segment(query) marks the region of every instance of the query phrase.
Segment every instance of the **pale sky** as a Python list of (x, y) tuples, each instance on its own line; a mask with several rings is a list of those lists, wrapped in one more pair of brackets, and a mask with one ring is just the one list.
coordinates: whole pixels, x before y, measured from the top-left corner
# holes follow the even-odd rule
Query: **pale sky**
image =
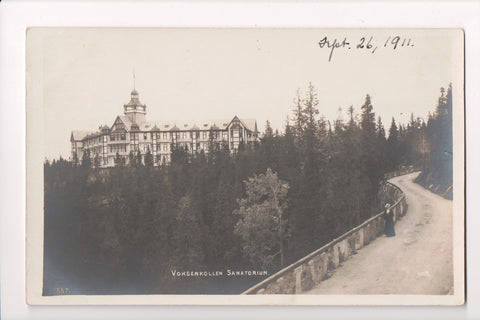
[[(123, 105), (128, 103), (133, 86), (132, 70), (135, 70), (137, 90), (142, 103), (147, 104), (147, 120), (195, 120), (233, 118), (236, 114), (241, 118), (255, 118), (261, 132), (269, 119), (274, 129), (283, 130), (287, 116), (292, 117), (293, 99), (298, 88), (304, 93), (310, 81), (318, 90), (320, 112), (329, 120), (336, 120), (340, 106), (345, 112), (351, 104), (358, 113), (367, 93), (371, 95), (376, 117), (380, 115), (387, 131), (393, 115), (398, 122), (407, 123), (411, 112), (426, 119), (428, 111), (434, 111), (441, 88), (459, 79), (460, 62), (459, 53), (463, 44), (460, 30), (318, 29), (148, 29), (46, 28), (30, 30), (27, 37), (27, 63), (32, 55), (41, 63), (41, 74), (31, 75), (42, 82), (43, 94), (45, 156), (50, 159), (70, 156), (70, 131), (75, 130), (95, 130), (102, 124), (112, 125), (117, 115), (123, 114)], [(317, 44), (326, 36), (332, 43), (335, 38), (341, 43), (346, 36), (350, 45), (335, 49), (329, 62), (330, 49)], [(372, 35), (373, 49), (356, 49), (362, 37), (366, 37), (365, 46)], [(397, 35), (401, 37), (396, 50), (391, 43), (384, 47), (388, 38), (392, 39)]]

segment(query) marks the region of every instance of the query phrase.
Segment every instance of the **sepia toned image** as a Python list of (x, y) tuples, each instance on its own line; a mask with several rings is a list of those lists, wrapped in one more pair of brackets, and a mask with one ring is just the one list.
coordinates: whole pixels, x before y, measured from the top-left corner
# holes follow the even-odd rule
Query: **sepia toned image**
[(123, 28), (28, 28), (26, 37), (27, 219), (27, 301), (31, 304), (103, 304), (398, 305), (455, 305), (464, 304), (464, 154), (463, 31), (456, 29), (279, 29)]

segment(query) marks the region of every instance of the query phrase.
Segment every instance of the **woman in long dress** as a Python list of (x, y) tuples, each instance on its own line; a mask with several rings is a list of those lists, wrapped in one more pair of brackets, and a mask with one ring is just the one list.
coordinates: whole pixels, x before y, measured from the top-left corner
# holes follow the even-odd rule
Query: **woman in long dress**
[(387, 237), (390, 237), (395, 236), (394, 223), (393, 218), (393, 214), (390, 208), (390, 204), (387, 203), (385, 206), (386, 210), (385, 211), (385, 217), (386, 221), (385, 226), (385, 233)]

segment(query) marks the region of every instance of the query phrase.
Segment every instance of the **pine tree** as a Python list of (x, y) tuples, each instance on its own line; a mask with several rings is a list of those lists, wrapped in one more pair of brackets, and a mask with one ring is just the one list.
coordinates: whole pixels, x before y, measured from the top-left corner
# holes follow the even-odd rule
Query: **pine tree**
[(380, 140), (381, 141), (385, 140), (386, 142), (386, 138), (385, 129), (382, 122), (381, 118), (379, 115), (377, 122), (377, 135)]
[(261, 139), (261, 143), (259, 149), (259, 156), (260, 168), (262, 171), (269, 167), (273, 167), (276, 168), (277, 156), (276, 151), (276, 135), (275, 137), (269, 121), (267, 120), (264, 133)]
[(81, 166), (84, 168), (91, 168), (92, 164), (91, 158), (90, 156), (90, 152), (87, 148), (86, 150), (84, 150), (82, 158), (82, 162)]
[(148, 147), (147, 150), (147, 152), (145, 156), (145, 166), (148, 167), (153, 167), (153, 156), (150, 150), (150, 147)]
[(219, 153), (219, 145), (217, 141), (216, 140), (216, 133), (214, 129), (212, 128), (210, 128), (209, 134), (208, 139), (209, 137), (208, 144), (208, 155), (209, 161), (215, 161), (215, 156), (216, 158), (218, 151)]
[(355, 126), (354, 109), (352, 104), (348, 109), (348, 110), (349, 119), (348, 126), (351, 127)]
[(94, 166), (96, 168), (100, 168), (101, 164), (101, 160), (98, 153), (96, 153), (94, 157), (93, 167)]
[(365, 101), (361, 108), (362, 112), (361, 117), (361, 123), (360, 123), (363, 134), (366, 135), (372, 136), (375, 132), (375, 114), (373, 111), (373, 107), (371, 103), (371, 98), (369, 94), (367, 94), (365, 100)]
[(296, 137), (298, 138), (304, 135), (303, 134), (303, 133), (306, 121), (302, 104), (302, 100), (300, 96), (300, 91), (298, 88), (297, 91), (296, 95), (294, 99), (294, 106), (293, 110), (294, 120), (293, 131)]
[(74, 151), (72, 162), (73, 166), (78, 166), (79, 162), (78, 156), (76, 151), (75, 153)]
[(389, 133), (387, 141), (389, 158), (389, 164), (388, 168), (390, 171), (394, 171), (399, 165), (401, 160), (399, 147), (399, 134), (397, 126), (394, 117), (392, 117), (392, 121), (390, 126)]
[(134, 153), (132, 149), (129, 154), (129, 166), (131, 167), (135, 167), (136, 165), (136, 158)]
[(269, 121), (268, 119), (266, 122), (264, 137), (273, 138), (273, 130)]
[(142, 155), (140, 151), (141, 150), (138, 150), (136, 156), (135, 162), (136, 166), (143, 166)]
[(377, 122), (377, 136), (378, 160), (379, 167), (376, 169), (382, 173), (386, 172), (389, 168), (390, 159), (389, 158), (387, 141), (385, 133), (385, 129), (382, 122), (381, 118), (379, 115)]
[(316, 117), (319, 113), (318, 106), (319, 104), (318, 95), (312, 83), (309, 84), (307, 91), (306, 96), (303, 101), (304, 108), (303, 109), (304, 118), (306, 121), (306, 129), (316, 133), (317, 130), (317, 124)]
[(453, 147), (452, 114), (452, 87), (450, 83), (448, 90), (441, 88), (437, 107), (434, 115), (429, 117), (427, 126), (422, 131), (420, 152), (423, 159), (423, 172), (421, 177), (423, 185), (435, 185), (439, 192), (446, 192), (445, 197), (452, 198), (453, 191), (451, 187), (453, 182)]
[(379, 187), (379, 183), (383, 178), (384, 173), (382, 169), (380, 149), (377, 137), (375, 118), (375, 114), (373, 111), (373, 106), (371, 102), (371, 97), (367, 94), (364, 103), (361, 108), (362, 111), (360, 125), (361, 132), (360, 136), (361, 156), (361, 169), (363, 172), (361, 186), (364, 190), (368, 190), (364, 199), (362, 206), (364, 208), (364, 212), (362, 215), (362, 219), (367, 218), (376, 207), (375, 198)]
[(116, 167), (120, 167), (124, 165), (124, 161), (125, 161), (123, 157), (117, 152), (115, 158), (114, 162)]

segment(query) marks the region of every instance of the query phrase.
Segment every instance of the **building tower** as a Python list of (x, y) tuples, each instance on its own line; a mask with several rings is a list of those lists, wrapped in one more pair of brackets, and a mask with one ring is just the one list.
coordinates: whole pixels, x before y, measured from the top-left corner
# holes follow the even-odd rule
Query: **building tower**
[(139, 100), (139, 96), (137, 91), (134, 89), (131, 93), (131, 98), (129, 103), (125, 105), (124, 106), (124, 113), (132, 122), (133, 123), (139, 124), (145, 122), (146, 110), (146, 105), (142, 104)]

